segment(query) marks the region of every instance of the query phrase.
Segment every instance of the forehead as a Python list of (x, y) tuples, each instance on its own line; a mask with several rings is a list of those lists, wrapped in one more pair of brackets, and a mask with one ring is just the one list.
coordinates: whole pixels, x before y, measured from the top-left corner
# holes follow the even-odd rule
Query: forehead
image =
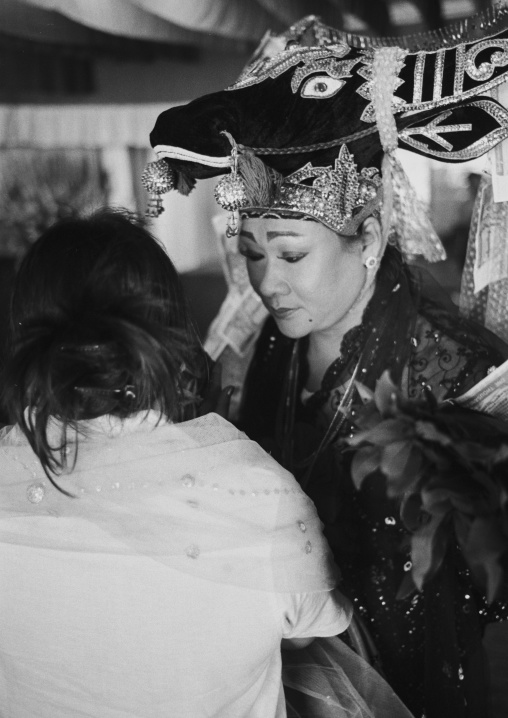
[(251, 218), (247, 217), (242, 220), (240, 236), (252, 235), (257, 240), (270, 240), (279, 237), (293, 238), (296, 240), (304, 239), (318, 241), (322, 238), (328, 238), (337, 240), (337, 235), (331, 230), (320, 223), (312, 220), (305, 220), (288, 218), (262, 217)]

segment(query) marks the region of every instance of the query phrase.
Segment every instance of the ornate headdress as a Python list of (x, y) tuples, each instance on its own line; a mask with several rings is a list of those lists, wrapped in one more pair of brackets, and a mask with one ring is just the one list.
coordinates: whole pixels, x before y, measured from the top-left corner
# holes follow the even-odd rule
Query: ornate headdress
[[(443, 259), (444, 253), (394, 155), (396, 146), (443, 161), (460, 162), (481, 156), (508, 136), (508, 111), (489, 94), (508, 77), (508, 31), (504, 30), (508, 14), (503, 7), (485, 18), (472, 19), (462, 28), (452, 28), (447, 35), (425, 35), (401, 40), (409, 50), (380, 41), (352, 36), (326, 26), (314, 17), (305, 18), (280, 36), (268, 36), (236, 83), (222, 92), (204, 96), (184, 106), (173, 108), (161, 114), (150, 137), (159, 159), (147, 172), (144, 185), (154, 193), (153, 204), (159, 204), (161, 188), (174, 186), (187, 193), (196, 179), (226, 173), (215, 194), (220, 204), (231, 210), (293, 212), (315, 219), (342, 234), (354, 234), (364, 217), (381, 204), (385, 238), (397, 244), (407, 253), (423, 253), (429, 260)], [(165, 173), (161, 180), (155, 170), (162, 167)]]

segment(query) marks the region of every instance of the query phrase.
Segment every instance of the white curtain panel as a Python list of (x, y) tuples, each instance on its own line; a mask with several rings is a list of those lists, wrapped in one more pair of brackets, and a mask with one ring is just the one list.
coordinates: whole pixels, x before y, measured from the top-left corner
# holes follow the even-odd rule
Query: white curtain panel
[(61, 147), (65, 148), (80, 147), (100, 148), (113, 146), (132, 147), (149, 147), (149, 134), (159, 114), (170, 107), (171, 103), (89, 105), (88, 104), (64, 105), (0, 105), (0, 147), (43, 147), (48, 148)]
[(280, 30), (286, 22), (281, 23), (279, 18), (266, 10), (254, 0), (153, 0), (17, 0), (23, 4), (48, 11), (55, 11), (72, 20), (92, 28), (117, 35), (149, 40), (181, 43), (196, 42), (196, 33), (206, 33), (242, 40), (257, 40), (269, 29)]
[(207, 37), (257, 42), (267, 30), (279, 32), (306, 15), (313, 14), (319, 15), (323, 21), (333, 25), (339, 25), (343, 16), (343, 0), (14, 0), (16, 4), (59, 14), (82, 25), (109, 33), (134, 38), (164, 42), (207, 44)]
[[(0, 106), (0, 149), (16, 151), (19, 147), (36, 151), (51, 150), (67, 151), (70, 155), (77, 150), (89, 150), (98, 153), (108, 178), (107, 200), (109, 204), (143, 212), (146, 205), (141, 181), (142, 163), (156, 159), (148, 144), (148, 136), (159, 113), (168, 108), (168, 103), (143, 105), (71, 105), (49, 106), (40, 105)], [(164, 197), (165, 212), (152, 223), (151, 229), (162, 242), (179, 270), (183, 272), (219, 266), (219, 257), (211, 220), (218, 210), (213, 195), (216, 179), (199, 182), (189, 196), (183, 196), (174, 191)], [(3, 163), (4, 172), (9, 172), (10, 159)], [(36, 165), (35, 154), (31, 154), (32, 161)]]
[[(363, 20), (355, 14), (355, 8), (348, 7), (348, 13), (344, 7), (344, 0), (3, 0), (0, 4), (0, 27), (6, 32), (24, 37), (34, 36), (29, 26), (36, 20), (39, 27), (37, 39), (50, 41), (56, 30), (67, 42), (82, 41), (87, 38), (73, 38), (81, 26), (125, 37), (171, 43), (213, 47), (220, 50), (221, 42), (257, 42), (267, 30), (279, 32), (306, 15), (316, 14), (326, 23), (352, 31), (365, 32), (367, 19), (363, 12)], [(390, 0), (389, 9), (392, 22), (403, 25), (420, 22), (422, 17), (416, 0)], [(441, 6), (446, 20), (468, 17), (479, 10), (478, 0), (445, 0)], [(61, 24), (64, 19), (72, 21), (67, 29)], [(36, 18), (32, 17), (36, 10), (38, 14)], [(23, 20), (23, 8), (26, 16)]]
[[(52, 12), (56, 12), (84, 26), (108, 33), (138, 39), (163, 42), (182, 43), (194, 43), (196, 39), (195, 33), (186, 31), (183, 26), (177, 26), (168, 20), (159, 15), (148, 12), (134, 1), (126, 0), (16, 0), (19, 4)], [(185, 0), (182, 4), (186, 4), (189, 0)]]
[(140, 0), (129, 0), (129, 2), (157, 16), (174, 23), (184, 28), (242, 39), (257, 39), (262, 36), (265, 31), (279, 24), (274, 16), (254, 0), (200, 0)]

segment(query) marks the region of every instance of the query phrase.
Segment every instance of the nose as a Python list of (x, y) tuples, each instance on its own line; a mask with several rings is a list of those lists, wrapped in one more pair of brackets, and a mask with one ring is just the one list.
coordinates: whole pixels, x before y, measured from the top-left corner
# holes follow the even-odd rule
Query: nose
[(272, 301), (279, 296), (287, 296), (291, 291), (289, 284), (285, 278), (282, 270), (281, 263), (276, 260), (272, 261), (268, 260), (260, 270), (260, 275), (257, 284), (257, 291), (262, 297)]

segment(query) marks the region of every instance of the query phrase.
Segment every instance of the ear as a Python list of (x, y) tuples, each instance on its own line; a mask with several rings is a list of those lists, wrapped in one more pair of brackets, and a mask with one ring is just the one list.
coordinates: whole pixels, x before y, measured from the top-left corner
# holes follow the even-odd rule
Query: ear
[(365, 261), (369, 257), (373, 256), (379, 259), (381, 258), (383, 241), (382, 240), (382, 231), (380, 221), (375, 217), (371, 215), (364, 220), (361, 229), (362, 253), (362, 261)]

